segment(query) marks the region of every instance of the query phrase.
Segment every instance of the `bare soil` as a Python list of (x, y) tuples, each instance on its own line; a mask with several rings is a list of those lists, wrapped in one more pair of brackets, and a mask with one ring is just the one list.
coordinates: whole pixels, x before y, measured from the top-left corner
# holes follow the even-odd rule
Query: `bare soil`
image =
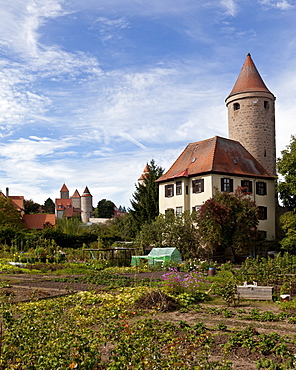
[[(225, 318), (220, 315), (210, 315), (206, 313), (206, 308), (213, 307), (213, 303), (202, 303), (205, 312), (189, 312), (185, 313), (178, 310), (171, 312), (160, 312), (151, 314), (147, 309), (147, 313), (157, 319), (177, 323), (184, 321), (191, 325), (201, 322), (205, 325), (209, 333), (213, 334), (215, 344), (211, 351), (210, 361), (220, 361), (224, 358), (228, 358), (233, 364), (233, 368), (238, 370), (245, 369), (251, 370), (256, 369), (255, 361), (264, 357), (275, 359), (273, 356), (264, 356), (259, 353), (250, 351), (246, 348), (237, 348), (227, 355), (223, 351), (221, 345), (226, 342), (233, 330), (239, 330), (245, 328), (249, 325), (253, 326), (259, 333), (268, 333), (275, 332), (282, 336), (287, 336), (293, 338), (296, 334), (296, 325), (291, 324), (286, 320), (275, 322), (254, 322), (240, 319), (236, 316), (228, 318)], [(58, 278), (50, 275), (34, 275), (18, 274), (10, 275), (0, 274), (0, 281), (1, 285), (0, 294), (10, 296), (12, 302), (23, 302), (41, 299), (46, 299), (82, 291), (102, 291), (107, 287), (73, 282), (68, 282), (54, 281)], [(280, 309), (278, 305), (269, 301), (241, 301), (238, 308), (243, 309), (248, 312), (255, 308), (261, 311), (271, 311), (274, 313), (279, 313)], [(138, 274), (137, 278), (161, 279), (163, 272), (146, 273)], [(223, 332), (216, 329), (218, 324), (227, 325), (227, 330)], [(72, 278), (76, 276), (60, 276), (59, 278)], [(225, 308), (225, 305), (216, 305), (215, 308)]]

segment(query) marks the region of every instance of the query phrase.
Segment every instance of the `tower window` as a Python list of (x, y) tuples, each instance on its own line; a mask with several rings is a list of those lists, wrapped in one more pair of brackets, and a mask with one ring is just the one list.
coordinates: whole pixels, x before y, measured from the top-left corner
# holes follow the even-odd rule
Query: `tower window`
[(238, 103), (234, 103), (233, 106), (234, 111), (241, 109), (240, 108), (240, 104)]
[(265, 149), (264, 151), (264, 157), (268, 156), (267, 155), (267, 153)]
[(269, 108), (269, 102), (268, 101), (264, 101), (264, 107), (267, 111)]

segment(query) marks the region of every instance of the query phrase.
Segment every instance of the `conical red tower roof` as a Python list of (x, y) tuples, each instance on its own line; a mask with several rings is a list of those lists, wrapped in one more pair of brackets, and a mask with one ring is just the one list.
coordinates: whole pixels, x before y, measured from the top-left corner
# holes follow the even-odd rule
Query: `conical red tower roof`
[(64, 184), (66, 183), (64, 183), (60, 191), (62, 192), (67, 191), (68, 191), (68, 189), (66, 185)]
[(74, 193), (71, 198), (80, 198), (80, 195), (77, 189), (76, 189)]
[(150, 171), (148, 163), (147, 163), (143, 171), (143, 172), (138, 180), (138, 181), (142, 180), (147, 179), (149, 172)]
[(90, 192), (87, 186), (86, 187), (82, 195), (82, 197), (89, 196), (91, 196)]
[(259, 91), (271, 93), (263, 81), (251, 57), (250, 53), (248, 53), (247, 57), (235, 84), (233, 88), (228, 97), (228, 98), (233, 95), (240, 93), (251, 92), (259, 92)]

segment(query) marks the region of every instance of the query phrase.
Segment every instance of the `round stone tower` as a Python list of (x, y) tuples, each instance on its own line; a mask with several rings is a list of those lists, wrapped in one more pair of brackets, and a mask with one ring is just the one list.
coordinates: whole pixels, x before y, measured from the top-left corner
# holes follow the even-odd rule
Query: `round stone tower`
[(263, 166), (267, 170), (274, 175), (276, 174), (276, 159), (275, 136), (275, 97), (268, 89), (262, 79), (252, 59), (250, 54), (248, 54), (234, 87), (225, 101), (228, 109), (228, 120), (229, 138), (240, 142)]
[(92, 217), (93, 208), (92, 201), (92, 196), (89, 191), (88, 187), (86, 187), (81, 197), (81, 219), (83, 223), (87, 223), (88, 222), (90, 217)]

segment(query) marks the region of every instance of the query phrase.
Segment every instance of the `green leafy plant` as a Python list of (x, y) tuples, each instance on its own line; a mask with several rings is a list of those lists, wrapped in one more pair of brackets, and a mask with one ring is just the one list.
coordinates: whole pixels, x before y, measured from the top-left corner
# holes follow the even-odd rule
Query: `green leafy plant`
[(232, 281), (228, 281), (223, 285), (221, 284), (215, 288), (216, 293), (221, 296), (228, 306), (232, 305), (234, 306), (238, 303), (238, 299), (236, 295), (236, 284)]

